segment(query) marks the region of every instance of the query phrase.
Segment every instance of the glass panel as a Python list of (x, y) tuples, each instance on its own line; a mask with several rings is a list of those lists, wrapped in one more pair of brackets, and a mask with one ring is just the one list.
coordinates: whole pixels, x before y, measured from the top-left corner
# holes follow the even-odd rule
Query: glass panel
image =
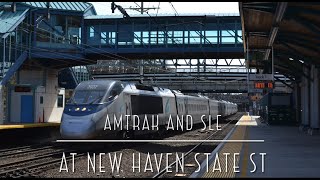
[(89, 37), (94, 37), (94, 26), (90, 26), (92, 27), (89, 27), (89, 31), (90, 35)]
[(158, 34), (158, 44), (164, 44), (164, 43), (165, 37), (164, 39), (165, 35), (163, 31), (159, 31)]
[[(58, 95), (57, 102), (57, 107), (63, 107), (63, 95)], [(42, 100), (43, 103), (43, 98), (41, 98)], [(41, 104), (42, 104), (42, 103), (41, 102)]]
[(200, 44), (200, 38), (190, 38), (190, 44)]
[(218, 35), (217, 31), (206, 31), (206, 35), (207, 37), (210, 36), (217, 36)]
[(198, 33), (195, 31), (190, 31), (190, 39), (194, 37), (194, 38), (199, 37), (200, 37)]
[(67, 34), (69, 41), (70, 39), (69, 43), (76, 44), (80, 44), (81, 42), (81, 19), (80, 17), (72, 16), (67, 16)]
[(101, 44), (107, 44), (107, 40), (105, 39), (101, 39)]
[[(206, 44), (210, 44), (211, 43), (211, 44), (216, 44), (217, 43), (217, 37), (207, 37), (207, 39), (208, 41), (205, 41)], [(210, 41), (208, 42), (208, 41)], [(211, 42), (209, 43), (209, 42)]]
[(105, 91), (97, 90), (92, 90), (88, 91), (84, 90), (79, 90), (81, 91), (76, 91), (74, 95), (74, 102), (77, 103), (86, 103), (84, 104), (99, 102), (105, 93)]
[(231, 30), (222, 30), (221, 33), (222, 31), (222, 36), (235, 36), (235, 32)]
[(235, 43), (235, 38), (233, 37), (222, 37), (222, 43)]

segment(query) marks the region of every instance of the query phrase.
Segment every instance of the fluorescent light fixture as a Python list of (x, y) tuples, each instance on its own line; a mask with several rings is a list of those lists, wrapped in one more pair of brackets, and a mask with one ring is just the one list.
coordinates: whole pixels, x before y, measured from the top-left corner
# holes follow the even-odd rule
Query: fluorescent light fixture
[(289, 58), (290, 62), (291, 61), (295, 60), (293, 58)]
[(304, 63), (304, 61), (300, 60), (298, 60), (302, 63)]

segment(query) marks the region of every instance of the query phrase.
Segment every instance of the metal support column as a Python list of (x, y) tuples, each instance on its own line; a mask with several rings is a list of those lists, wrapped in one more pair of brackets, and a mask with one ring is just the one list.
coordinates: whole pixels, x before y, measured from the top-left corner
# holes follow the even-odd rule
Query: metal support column
[(272, 80), (274, 83), (274, 50), (272, 45)]
[(143, 67), (144, 63), (142, 59), (140, 62), (139, 60), (139, 69), (140, 79), (140, 83), (143, 84), (143, 78), (144, 80), (143, 75), (144, 77), (143, 71)]
[(2, 71), (2, 80), (4, 78), (5, 64), (5, 38), (2, 38), (3, 42), (3, 58)]
[(249, 44), (248, 39), (249, 39), (247, 36), (247, 43), (246, 41), (247, 46), (246, 50), (247, 54), (247, 60), (246, 58), (247, 64), (247, 85), (248, 99), (248, 113), (250, 110), (250, 103), (249, 88)]
[(294, 87), (295, 103), (295, 120), (296, 122), (300, 122), (301, 124), (301, 118), (300, 120), (301, 114), (301, 99), (300, 97), (301, 93), (301, 89), (298, 83), (295, 83)]
[[(307, 127), (309, 126), (309, 91), (309, 82), (307, 78), (306, 77), (302, 77), (301, 90), (301, 111), (302, 109), (301, 117), (302, 121), (301, 122), (302, 126)], [(303, 72), (306, 73), (307, 73), (308, 69), (305, 65), (303, 68)]]
[(310, 102), (310, 117), (310, 128), (314, 129), (318, 129), (319, 127), (319, 110), (318, 112), (319, 106), (319, 84), (318, 69), (314, 67), (316, 66), (312, 64), (311, 69), (311, 77), (313, 80), (310, 85), (310, 97), (311, 95)]

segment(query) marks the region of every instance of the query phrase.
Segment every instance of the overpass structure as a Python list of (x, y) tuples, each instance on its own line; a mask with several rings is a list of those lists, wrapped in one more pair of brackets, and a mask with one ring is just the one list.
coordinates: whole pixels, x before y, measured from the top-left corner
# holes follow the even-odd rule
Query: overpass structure
[[(4, 114), (10, 114), (10, 99), (7, 99), (16, 86), (27, 86), (36, 92), (38, 88), (46, 88), (45, 93), (50, 92), (52, 96), (58, 91), (58, 87), (72, 89), (82, 81), (94, 78), (115, 78), (129, 80), (138, 80), (142, 82), (167, 87), (171, 84), (179, 85), (171, 87), (190, 92), (205, 90), (209, 92), (217, 91), (245, 92), (245, 83), (240, 81), (245, 77), (245, 73), (217, 72), (219, 67), (245, 69), (241, 19), (239, 15), (222, 16), (217, 14), (196, 15), (192, 14), (168, 15), (133, 15), (129, 17), (115, 16), (101, 16), (97, 14), (92, 4), (85, 2), (0, 2), (0, 34), (1, 38), (0, 47), (0, 57), (2, 57), (0, 72), (2, 106)], [(123, 62), (120, 68), (125, 69), (127, 73), (118, 74), (113, 70), (106, 71), (107, 67), (97, 61), (104, 61), (110, 63), (119, 61)], [(287, 81), (282, 75), (278, 81), (282, 82)], [(112, 68), (120, 69), (116, 65)], [(150, 72), (154, 73), (152, 79)], [(196, 81), (197, 85), (191, 84)], [(257, 73), (253, 71), (247, 73)], [(223, 83), (228, 85), (218, 85)]]

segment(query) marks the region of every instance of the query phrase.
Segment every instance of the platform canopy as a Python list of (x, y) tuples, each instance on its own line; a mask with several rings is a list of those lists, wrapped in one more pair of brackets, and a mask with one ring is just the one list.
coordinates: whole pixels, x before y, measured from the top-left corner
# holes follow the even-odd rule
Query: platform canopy
[(243, 33), (243, 44), (245, 52), (249, 49), (249, 66), (265, 70), (263, 72), (270, 72), (271, 70), (272, 46), (274, 51), (274, 67), (276, 71), (292, 76), (298, 76), (303, 75), (302, 68), (302, 64), (308, 66), (312, 64), (320, 65), (320, 61), (318, 57), (320, 57), (320, 2), (239, 2), (239, 8)]

